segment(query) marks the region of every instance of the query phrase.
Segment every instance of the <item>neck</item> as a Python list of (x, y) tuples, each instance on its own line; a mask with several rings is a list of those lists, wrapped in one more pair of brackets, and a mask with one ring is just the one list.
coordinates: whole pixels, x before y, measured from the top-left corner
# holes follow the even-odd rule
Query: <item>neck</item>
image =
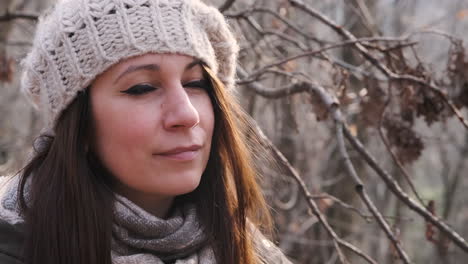
[(146, 211), (157, 217), (162, 219), (166, 219), (169, 215), (170, 210), (172, 206), (174, 198), (172, 197), (161, 197), (155, 198), (149, 197), (141, 197), (141, 199), (137, 198), (135, 199), (131, 198), (127, 198), (129, 199), (137, 205), (139, 206)]
[(174, 198), (173, 196), (163, 196), (157, 195), (138, 192), (134, 192), (127, 190), (116, 190), (116, 192), (125, 197), (134, 203), (147, 212), (157, 217), (162, 219), (166, 219), (173, 204)]

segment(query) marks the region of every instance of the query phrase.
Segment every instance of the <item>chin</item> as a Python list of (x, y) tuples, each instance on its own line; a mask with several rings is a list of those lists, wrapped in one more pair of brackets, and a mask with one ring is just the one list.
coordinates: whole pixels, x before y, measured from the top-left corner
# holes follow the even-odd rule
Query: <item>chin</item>
[(166, 191), (168, 196), (169, 195), (175, 196), (187, 194), (193, 191), (199, 186), (201, 178), (199, 175), (193, 176), (195, 175), (188, 175), (181, 177), (179, 176), (175, 182), (168, 183), (167, 185), (163, 187)]

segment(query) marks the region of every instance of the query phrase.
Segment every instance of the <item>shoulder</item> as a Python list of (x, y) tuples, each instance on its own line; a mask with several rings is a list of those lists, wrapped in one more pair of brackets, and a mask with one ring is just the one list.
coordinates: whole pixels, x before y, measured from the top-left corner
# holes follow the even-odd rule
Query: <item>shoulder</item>
[(23, 240), (23, 234), (20, 229), (20, 226), (10, 224), (4, 220), (0, 218), (0, 264), (18, 264), (23, 263), (20, 261), (21, 257), (21, 251)]
[[(22, 264), (21, 257), (22, 245), (24, 240), (22, 228), (22, 224), (17, 224), (13, 225), (5, 220), (0, 213), (0, 264)], [(3, 197), (4, 188), (0, 188), (0, 197)], [(5, 182), (1, 182), (0, 187), (4, 187), (3, 184)]]
[(278, 246), (277, 246), (267, 238), (263, 235), (261, 231), (252, 225), (251, 232), (253, 239), (254, 246), (256, 249), (258, 255), (263, 262), (263, 263), (274, 264), (293, 264), (284, 254)]

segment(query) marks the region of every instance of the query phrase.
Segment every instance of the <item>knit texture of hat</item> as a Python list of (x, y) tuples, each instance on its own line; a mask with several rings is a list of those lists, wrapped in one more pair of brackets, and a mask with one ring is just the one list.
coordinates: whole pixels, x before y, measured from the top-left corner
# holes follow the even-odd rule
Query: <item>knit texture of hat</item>
[(22, 89), (39, 110), (46, 123), (46, 128), (52, 129), (61, 113), (71, 102), (79, 91), (83, 90), (91, 84), (95, 77), (123, 59), (148, 53), (174, 53), (192, 56), (202, 60), (220, 79), (228, 89), (233, 89), (237, 55), (239, 47), (222, 14), (215, 8), (207, 5), (198, 0), (59, 0), (57, 4), (39, 20), (32, 49), (23, 61)]

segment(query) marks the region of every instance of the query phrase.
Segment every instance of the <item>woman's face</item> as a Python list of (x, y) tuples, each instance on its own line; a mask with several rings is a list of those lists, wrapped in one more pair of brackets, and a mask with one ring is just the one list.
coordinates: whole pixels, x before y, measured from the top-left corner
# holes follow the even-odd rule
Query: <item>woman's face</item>
[(214, 125), (214, 117), (213, 108), (207, 90), (210, 81), (204, 79), (200, 61), (188, 56), (171, 54), (147, 54), (123, 61), (112, 67), (96, 78), (90, 90), (95, 140), (93, 150), (117, 181), (117, 192), (136, 202), (145, 203), (143, 200), (171, 199), (175, 196), (191, 192), (199, 185), (201, 176), (205, 169), (209, 156)]

